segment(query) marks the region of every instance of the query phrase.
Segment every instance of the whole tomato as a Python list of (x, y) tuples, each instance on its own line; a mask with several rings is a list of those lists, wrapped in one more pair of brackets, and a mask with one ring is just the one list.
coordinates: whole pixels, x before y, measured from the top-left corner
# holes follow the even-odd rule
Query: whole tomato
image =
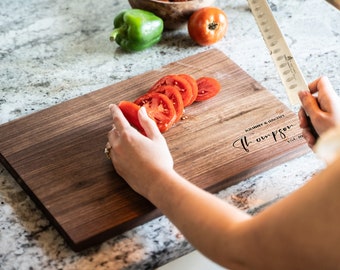
[(187, 24), (189, 34), (192, 39), (193, 40), (200, 45), (205, 46), (210, 45), (217, 42), (217, 41), (221, 40), (226, 33), (228, 28), (228, 22), (227, 17), (224, 11), (216, 7), (206, 7), (198, 10), (193, 13), (190, 17), (188, 21), (188, 26)]

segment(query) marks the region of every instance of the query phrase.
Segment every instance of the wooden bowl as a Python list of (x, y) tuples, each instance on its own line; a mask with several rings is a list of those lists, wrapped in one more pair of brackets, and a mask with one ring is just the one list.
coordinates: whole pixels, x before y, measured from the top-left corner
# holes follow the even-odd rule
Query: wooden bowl
[(165, 29), (172, 30), (178, 29), (186, 25), (188, 19), (193, 12), (201, 8), (209, 6), (213, 4), (215, 0), (179, 0), (171, 2), (168, 0), (128, 0), (131, 7), (134, 8), (150, 11), (156, 15), (163, 19)]

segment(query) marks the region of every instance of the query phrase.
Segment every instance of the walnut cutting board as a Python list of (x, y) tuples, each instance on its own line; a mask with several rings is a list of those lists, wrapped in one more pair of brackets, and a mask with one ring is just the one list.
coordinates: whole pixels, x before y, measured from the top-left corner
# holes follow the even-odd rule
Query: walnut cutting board
[(146, 91), (163, 75), (178, 73), (187, 73), (196, 78), (203, 76), (212, 76), (219, 80), (223, 88), (218, 96), (207, 101), (195, 103), (186, 109), (185, 118), (164, 134), (174, 158), (176, 170), (195, 184), (211, 192), (215, 192), (271, 167), (303, 154), (308, 150), (301, 136), (297, 116), (220, 51), (213, 49), (170, 64), (159, 70), (152, 71), (118, 83), (10, 122), (0, 126), (0, 160), (23, 188), (40, 207), (73, 249), (78, 251), (103, 241), (160, 215), (159, 211), (146, 200), (131, 190), (128, 186), (116, 173), (103, 151), (107, 140), (106, 136), (111, 127), (111, 121), (108, 111), (108, 103), (117, 103), (122, 100), (133, 100)]

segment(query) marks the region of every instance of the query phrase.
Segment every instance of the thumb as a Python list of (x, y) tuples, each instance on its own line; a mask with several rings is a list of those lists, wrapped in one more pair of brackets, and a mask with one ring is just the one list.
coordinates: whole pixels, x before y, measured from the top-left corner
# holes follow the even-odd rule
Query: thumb
[(140, 123), (146, 134), (146, 136), (152, 139), (161, 134), (156, 123), (153, 119), (151, 119), (147, 113), (146, 109), (143, 106), (139, 109), (138, 114), (138, 118)]
[(301, 101), (302, 105), (303, 108), (307, 115), (308, 117), (309, 115), (312, 119), (316, 113), (320, 111), (319, 105), (316, 98), (308, 91), (300, 91), (299, 93), (299, 97)]

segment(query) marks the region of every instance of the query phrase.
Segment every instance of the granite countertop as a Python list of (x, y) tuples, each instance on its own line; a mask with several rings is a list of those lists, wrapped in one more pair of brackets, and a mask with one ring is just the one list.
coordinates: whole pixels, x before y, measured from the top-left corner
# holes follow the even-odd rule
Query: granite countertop
[[(0, 8), (0, 125), (7, 122), (126, 79), (211, 48), (197, 46), (189, 39), (186, 29), (165, 33), (161, 42), (152, 48), (138, 53), (125, 53), (108, 40), (112, 27), (112, 19), (117, 12), (129, 6), (127, 1), (107, 0), (99, 1), (1, 0)], [(6, 170), (0, 164), (0, 269), (153, 269), (193, 250), (178, 230), (164, 217), (158, 218), (80, 253), (73, 252), (36, 206)], [(307, 80), (311, 81), (321, 75), (327, 75), (340, 94), (339, 56), (340, 52), (340, 12), (323, 0), (308, 0), (284, 1), (272, 0), (270, 5)], [(228, 16), (230, 24), (227, 36), (220, 42), (212, 46), (219, 49), (287, 105), (288, 101), (279, 78), (246, 2), (247, 1), (216, 1), (216, 5), (224, 9)], [(312, 152), (250, 178), (216, 195), (250, 213), (255, 213), (267, 205), (280, 199), (301, 186), (324, 165)]]

